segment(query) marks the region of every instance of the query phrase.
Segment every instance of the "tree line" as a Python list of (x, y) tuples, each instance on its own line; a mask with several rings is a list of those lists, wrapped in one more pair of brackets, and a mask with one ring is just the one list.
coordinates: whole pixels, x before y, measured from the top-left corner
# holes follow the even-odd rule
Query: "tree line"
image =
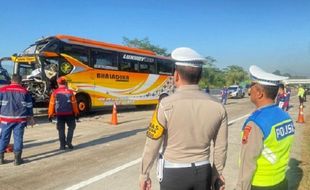
[[(246, 71), (241, 67), (237, 65), (232, 65), (222, 69), (216, 67), (215, 65), (216, 59), (208, 55), (207, 60), (207, 64), (203, 67), (202, 76), (199, 85), (202, 88), (206, 88), (207, 86), (210, 88), (221, 88), (224, 86), (228, 86), (236, 84), (243, 86), (250, 83), (250, 77), (247, 71)], [(152, 44), (148, 38), (141, 39), (133, 38), (135, 39), (130, 39), (126, 37), (123, 37), (123, 45), (143, 49), (151, 50), (159, 55), (166, 56), (171, 56), (169, 55), (166, 48), (163, 48), (157, 45)], [(287, 76), (290, 78), (307, 78), (302, 76), (292, 76), (287, 73), (282, 74), (278, 69), (272, 73), (283, 76)]]

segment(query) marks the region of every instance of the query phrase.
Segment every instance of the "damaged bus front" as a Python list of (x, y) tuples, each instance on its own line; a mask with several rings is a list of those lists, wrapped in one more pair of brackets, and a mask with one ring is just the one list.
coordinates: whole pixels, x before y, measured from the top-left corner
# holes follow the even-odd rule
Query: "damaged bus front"
[(35, 106), (39, 107), (47, 105), (51, 91), (57, 87), (56, 80), (59, 74), (58, 71), (59, 64), (58, 47), (58, 42), (52, 38), (46, 38), (38, 41), (25, 50), (20, 54), (14, 54), (11, 58), (14, 63), (13, 73), (18, 74), (22, 77), (22, 85), (31, 93), (35, 103)]

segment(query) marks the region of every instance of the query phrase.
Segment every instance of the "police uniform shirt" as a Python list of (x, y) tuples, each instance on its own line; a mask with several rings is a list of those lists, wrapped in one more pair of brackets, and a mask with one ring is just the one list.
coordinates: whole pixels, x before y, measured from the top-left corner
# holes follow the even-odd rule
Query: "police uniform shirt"
[[(278, 167), (279, 171), (273, 170), (276, 168), (269, 168), (270, 173), (262, 174), (262, 165), (258, 168), (256, 167), (260, 164), (259, 159), (263, 155), (265, 160), (272, 165), (277, 164), (283, 165), (283, 163), (288, 162), (289, 156), (286, 157), (285, 154), (290, 151), (290, 145), (286, 143), (290, 142), (288, 141), (284, 142), (283, 146), (279, 145), (274, 147), (269, 147), (270, 141), (273, 142), (274, 137), (279, 143), (288, 138), (292, 138), (290, 136), (294, 134), (294, 126), (292, 125), (292, 121), (288, 114), (279, 109), (275, 104), (271, 104), (258, 108), (253, 114), (256, 116), (252, 117), (250, 116), (246, 122), (243, 129), (242, 142), (240, 156), (240, 167), (238, 180), (236, 190), (251, 190), (251, 186), (255, 180), (254, 175), (265, 176), (269, 183), (279, 179), (273, 177), (278, 176), (279, 172), (286, 172), (283, 170), (283, 166)], [(278, 131), (282, 131), (283, 126), (288, 127), (286, 132), (278, 133)], [(275, 113), (274, 117), (266, 117), (266, 115), (271, 113)], [(264, 144), (269, 140), (269, 144)], [(264, 186), (263, 184), (256, 186)], [(277, 116), (275, 121), (274, 118), (275, 116)], [(265, 171), (264, 172), (268, 171), (264, 167)], [(273, 134), (277, 136), (272, 137)], [(255, 118), (255, 121), (251, 120)], [(273, 172), (277, 172), (273, 174)], [(261, 127), (257, 126), (260, 125)], [(273, 150), (271, 149), (276, 148)]]
[(147, 137), (141, 165), (140, 180), (147, 179), (154, 161), (158, 156), (162, 144), (163, 142), (163, 156), (165, 160), (175, 163), (193, 163), (195, 162), (209, 160), (210, 156), (210, 144), (213, 139), (215, 145), (214, 152), (214, 165), (220, 174), (222, 173), (226, 160), (228, 131), (227, 124), (227, 113), (223, 106), (218, 102), (214, 100), (207, 94), (199, 90), (198, 85), (186, 85), (177, 89), (174, 94), (163, 99), (154, 113), (150, 126), (147, 133)]
[(243, 141), (241, 147), (240, 158), (239, 181), (238, 179), (236, 190), (251, 190), (251, 186), (252, 178), (256, 169), (256, 162), (261, 153), (263, 149), (263, 138), (264, 138), (263, 134), (261, 130), (254, 122), (250, 121), (250, 122), (246, 123), (246, 125), (250, 131), (247, 137)]

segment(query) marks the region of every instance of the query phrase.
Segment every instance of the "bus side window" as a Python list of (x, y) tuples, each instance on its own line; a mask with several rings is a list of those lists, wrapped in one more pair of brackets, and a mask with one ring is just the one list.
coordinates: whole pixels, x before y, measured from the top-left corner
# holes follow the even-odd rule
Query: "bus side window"
[(93, 51), (92, 53), (93, 67), (96, 68), (101, 69), (118, 70), (117, 57), (117, 55), (111, 52)]
[(149, 73), (150, 72), (149, 65), (148, 63), (144, 62), (140, 62), (140, 72), (145, 73)]
[(71, 56), (81, 62), (87, 65), (89, 65), (89, 48), (84, 47), (82, 46), (67, 44), (66, 43), (63, 47), (63, 52), (68, 55)]
[(124, 71), (131, 71), (131, 64), (132, 63), (123, 61), (121, 64), (121, 70)]
[(156, 74), (156, 65), (154, 61), (153, 63), (149, 63), (149, 70), (150, 72), (148, 73), (155, 74)]
[(173, 74), (173, 70), (174, 62), (170, 60), (161, 59), (157, 59), (158, 67), (158, 73), (161, 74), (171, 75)]
[(139, 62), (134, 60), (125, 60), (123, 59), (121, 63), (121, 70), (124, 71), (139, 72)]
[(140, 69), (139, 71), (143, 73), (149, 73), (154, 74), (156, 73), (156, 69), (155, 65), (156, 66), (154, 62), (140, 62)]

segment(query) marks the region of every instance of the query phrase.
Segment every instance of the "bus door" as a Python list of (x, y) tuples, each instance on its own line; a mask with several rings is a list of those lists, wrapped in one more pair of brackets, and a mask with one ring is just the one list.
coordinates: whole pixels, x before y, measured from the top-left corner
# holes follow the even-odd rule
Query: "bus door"
[(94, 71), (91, 66), (90, 55), (90, 48), (78, 45), (72, 44), (63, 44), (63, 47), (61, 49), (61, 58), (59, 62), (59, 76), (65, 76), (67, 80), (69, 88), (75, 91), (79, 110), (81, 114), (88, 112), (91, 108), (93, 104), (93, 97), (92, 99), (94, 93), (95, 85), (94, 81), (95, 75)]

